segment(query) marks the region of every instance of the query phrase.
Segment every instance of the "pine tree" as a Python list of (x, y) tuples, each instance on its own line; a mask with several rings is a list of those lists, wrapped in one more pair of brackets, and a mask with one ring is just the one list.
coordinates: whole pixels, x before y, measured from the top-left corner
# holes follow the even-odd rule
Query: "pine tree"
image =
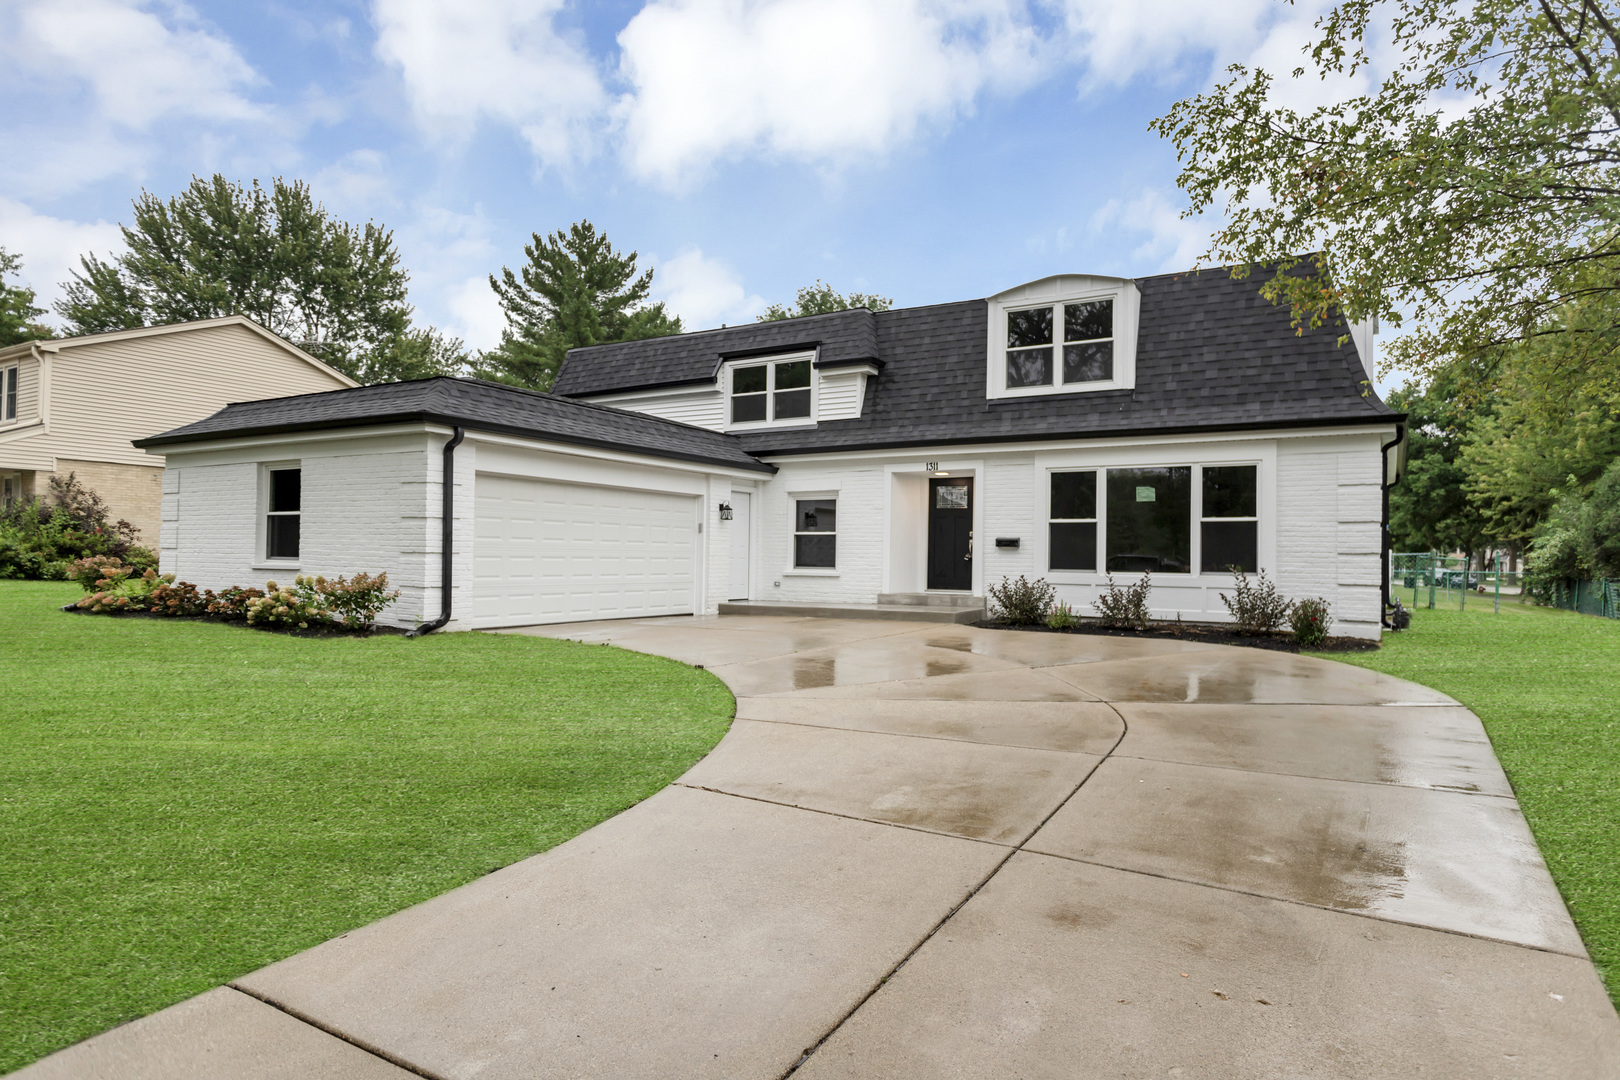
[(475, 369), (480, 376), (536, 389), (549, 390), (569, 348), (682, 333), (680, 319), (667, 313), (664, 303), (647, 303), (653, 276), (651, 268), (637, 275), (637, 252), (622, 254), (587, 220), (544, 237), (537, 233), (524, 250), (528, 260), (516, 274), (508, 267), (489, 279), (509, 323), (497, 348), (479, 356)]

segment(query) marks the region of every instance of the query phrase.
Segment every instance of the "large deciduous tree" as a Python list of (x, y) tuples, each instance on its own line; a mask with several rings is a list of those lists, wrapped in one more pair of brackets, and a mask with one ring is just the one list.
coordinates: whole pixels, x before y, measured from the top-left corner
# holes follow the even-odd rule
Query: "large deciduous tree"
[(1487, 541), (1487, 525), (1478, 508), (1469, 501), (1467, 486), (1469, 475), (1461, 460), (1470, 432), (1485, 415), (1474, 395), (1460, 392), (1458, 373), (1449, 370), (1424, 390), (1408, 386), (1390, 393), (1390, 405), (1409, 415), (1407, 470), (1402, 483), (1390, 492), (1390, 534), (1395, 551), (1462, 551), (1469, 554), (1481, 549)]
[(7, 284), (6, 277), (14, 274), (22, 267), (21, 257), (0, 247), (0, 347), (54, 336), (54, 332), (47, 326), (38, 322), (38, 316), (45, 314), (45, 310), (36, 306), (34, 291), (21, 284)]
[(837, 292), (829, 285), (818, 279), (815, 284), (798, 288), (794, 305), (790, 307), (780, 304), (772, 304), (756, 320), (762, 322), (822, 314), (856, 308), (865, 308), (875, 312), (889, 310), (894, 305), (894, 299), (874, 294), (852, 292), (846, 296)]
[(681, 319), (669, 313), (662, 302), (648, 303), (653, 270), (637, 273), (637, 252), (621, 253), (587, 220), (543, 237), (536, 232), (524, 250), (528, 261), (515, 273), (508, 267), (489, 278), (508, 322), (499, 347), (479, 356), (475, 370), (484, 377), (541, 390), (550, 388), (569, 348), (682, 333)]
[(371, 221), (357, 226), (332, 217), (302, 181), (239, 184), (216, 173), (211, 179), (194, 178), (183, 192), (167, 200), (145, 191), (133, 202), (133, 224), (121, 228), (127, 251), (105, 260), (93, 254), (84, 256), (56, 309), (76, 334), (241, 314), (253, 319), (352, 377), (381, 381), (451, 372), (461, 344), (427, 329), (412, 329), (406, 276), (390, 230)]
[(1179, 183), (1190, 196), (1189, 214), (1222, 210), (1226, 222), (1215, 234), (1207, 257), (1239, 268), (1271, 263), (1288, 270), (1263, 286), (1272, 300), (1289, 304), (1297, 326), (1317, 325), (1337, 308), (1353, 320), (1375, 317), (1410, 330), (1385, 348), (1385, 366), (1431, 376), (1452, 359), (1476, 357), (1501, 343), (1559, 334), (1577, 339), (1587, 360), (1613, 354), (1615, 326), (1581, 326), (1564, 317), (1568, 305), (1620, 291), (1620, 141), (1620, 34), (1611, 5), (1599, 0), (1343, 0), (1317, 22), (1318, 35), (1292, 79), (1366, 77), (1376, 60), (1388, 68), (1368, 92), (1304, 111), (1278, 103), (1273, 73), (1236, 64), (1216, 88), (1178, 103), (1152, 126), (1177, 144), (1182, 165)]

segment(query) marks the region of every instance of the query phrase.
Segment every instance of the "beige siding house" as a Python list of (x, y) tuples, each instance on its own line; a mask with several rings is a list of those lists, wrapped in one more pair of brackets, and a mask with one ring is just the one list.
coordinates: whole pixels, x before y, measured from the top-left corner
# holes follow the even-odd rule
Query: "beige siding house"
[(130, 443), (206, 417), (231, 403), (355, 387), (354, 381), (245, 317), (231, 317), (55, 340), (28, 342), (0, 350), (0, 501), (46, 495), (51, 475), (73, 473), (108, 502), (113, 518), (125, 518), (141, 529), (141, 542), (157, 550), (160, 536), (163, 464)]

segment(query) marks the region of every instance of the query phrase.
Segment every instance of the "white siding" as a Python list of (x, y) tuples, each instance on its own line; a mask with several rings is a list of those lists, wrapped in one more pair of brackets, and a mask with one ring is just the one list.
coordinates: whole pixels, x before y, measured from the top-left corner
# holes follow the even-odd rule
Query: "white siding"
[(867, 376), (863, 371), (833, 371), (820, 374), (817, 416), (818, 421), (831, 421), (858, 418), (861, 414)]
[[(769, 602), (873, 603), (883, 586), (885, 499), (886, 476), (881, 462), (830, 461), (824, 464), (787, 464), (773, 477), (754, 506), (759, 538), (756, 599)], [(796, 495), (831, 493), (837, 496), (837, 566), (831, 575), (819, 570), (800, 571), (793, 567), (793, 529)]]
[(725, 403), (718, 390), (710, 386), (699, 390), (684, 388), (633, 394), (590, 398), (593, 403), (634, 411), (713, 430), (722, 430), (726, 427)]

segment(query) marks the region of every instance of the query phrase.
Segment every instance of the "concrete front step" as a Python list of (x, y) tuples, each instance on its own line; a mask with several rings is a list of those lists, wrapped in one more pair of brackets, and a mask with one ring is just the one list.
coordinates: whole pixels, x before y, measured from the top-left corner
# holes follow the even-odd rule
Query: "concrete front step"
[(980, 620), (985, 616), (983, 607), (951, 607), (908, 604), (830, 604), (748, 601), (730, 601), (719, 604), (719, 613), (723, 615), (757, 615), (928, 622), (965, 624)]
[(917, 592), (915, 593), (901, 593), (879, 594), (876, 601), (880, 605), (897, 605), (954, 608), (985, 608), (984, 598), (966, 593), (938, 592)]

